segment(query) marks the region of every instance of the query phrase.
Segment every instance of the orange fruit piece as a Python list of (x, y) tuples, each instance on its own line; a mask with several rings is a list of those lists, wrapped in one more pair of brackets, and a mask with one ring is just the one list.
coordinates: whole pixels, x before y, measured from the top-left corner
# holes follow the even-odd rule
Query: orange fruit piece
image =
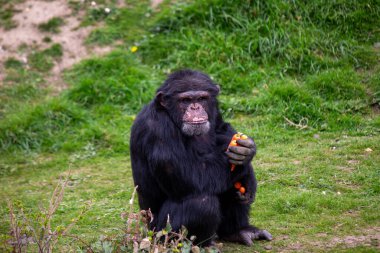
[(248, 136), (243, 134), (243, 136), (242, 134), (240, 138), (243, 140), (248, 139)]
[(232, 138), (232, 140), (238, 140), (240, 138), (238, 134), (234, 134)]
[(240, 182), (235, 182), (234, 186), (236, 189), (240, 189), (241, 187), (242, 186)]
[(229, 145), (230, 146), (238, 146), (238, 145), (236, 141), (237, 140), (232, 140)]
[(247, 190), (243, 187), (239, 187), (241, 188), (239, 190), (241, 194), (244, 194), (246, 191)]

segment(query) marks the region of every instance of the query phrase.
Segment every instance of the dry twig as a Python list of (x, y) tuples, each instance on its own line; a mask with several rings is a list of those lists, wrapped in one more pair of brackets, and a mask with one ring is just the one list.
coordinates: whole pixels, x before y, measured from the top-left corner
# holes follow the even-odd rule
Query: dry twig
[[(297, 128), (301, 130), (304, 129), (308, 128), (307, 121), (308, 123), (308, 119), (306, 118), (302, 118), (298, 124), (295, 123), (288, 119), (289, 118), (284, 117), (284, 118), (288, 124)], [(303, 123), (303, 121), (307, 122), (304, 124), (300, 124)]]

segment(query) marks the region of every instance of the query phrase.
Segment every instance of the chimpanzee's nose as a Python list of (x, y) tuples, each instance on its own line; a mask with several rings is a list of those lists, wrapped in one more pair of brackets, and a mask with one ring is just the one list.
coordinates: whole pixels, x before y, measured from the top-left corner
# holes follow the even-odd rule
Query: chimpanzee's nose
[(194, 103), (192, 104), (191, 105), (191, 109), (194, 110), (199, 110), (200, 106), (198, 103)]

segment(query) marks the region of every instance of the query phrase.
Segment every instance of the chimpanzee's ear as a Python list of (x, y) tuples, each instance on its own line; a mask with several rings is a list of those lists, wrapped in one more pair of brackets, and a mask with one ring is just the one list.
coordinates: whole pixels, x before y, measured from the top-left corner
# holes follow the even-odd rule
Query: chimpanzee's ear
[(164, 98), (165, 96), (163, 92), (162, 91), (158, 91), (160, 92), (157, 92), (155, 99), (156, 104), (161, 106), (165, 108), (166, 108), (167, 104)]
[(218, 89), (217, 94), (219, 94), (221, 89), (219, 85), (218, 84), (216, 85), (217, 89)]

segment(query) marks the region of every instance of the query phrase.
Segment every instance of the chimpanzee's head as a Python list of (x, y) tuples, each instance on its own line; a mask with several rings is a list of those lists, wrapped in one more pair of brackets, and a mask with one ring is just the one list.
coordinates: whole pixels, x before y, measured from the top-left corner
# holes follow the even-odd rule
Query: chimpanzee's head
[(211, 126), (214, 124), (218, 109), (216, 97), (220, 91), (219, 86), (214, 83), (206, 74), (197, 71), (189, 70), (181, 70), (171, 74), (164, 83), (157, 91), (156, 98), (156, 104), (161, 108), (165, 109), (175, 124), (181, 129), (182, 133), (188, 136), (193, 136), (205, 134), (209, 132)]

